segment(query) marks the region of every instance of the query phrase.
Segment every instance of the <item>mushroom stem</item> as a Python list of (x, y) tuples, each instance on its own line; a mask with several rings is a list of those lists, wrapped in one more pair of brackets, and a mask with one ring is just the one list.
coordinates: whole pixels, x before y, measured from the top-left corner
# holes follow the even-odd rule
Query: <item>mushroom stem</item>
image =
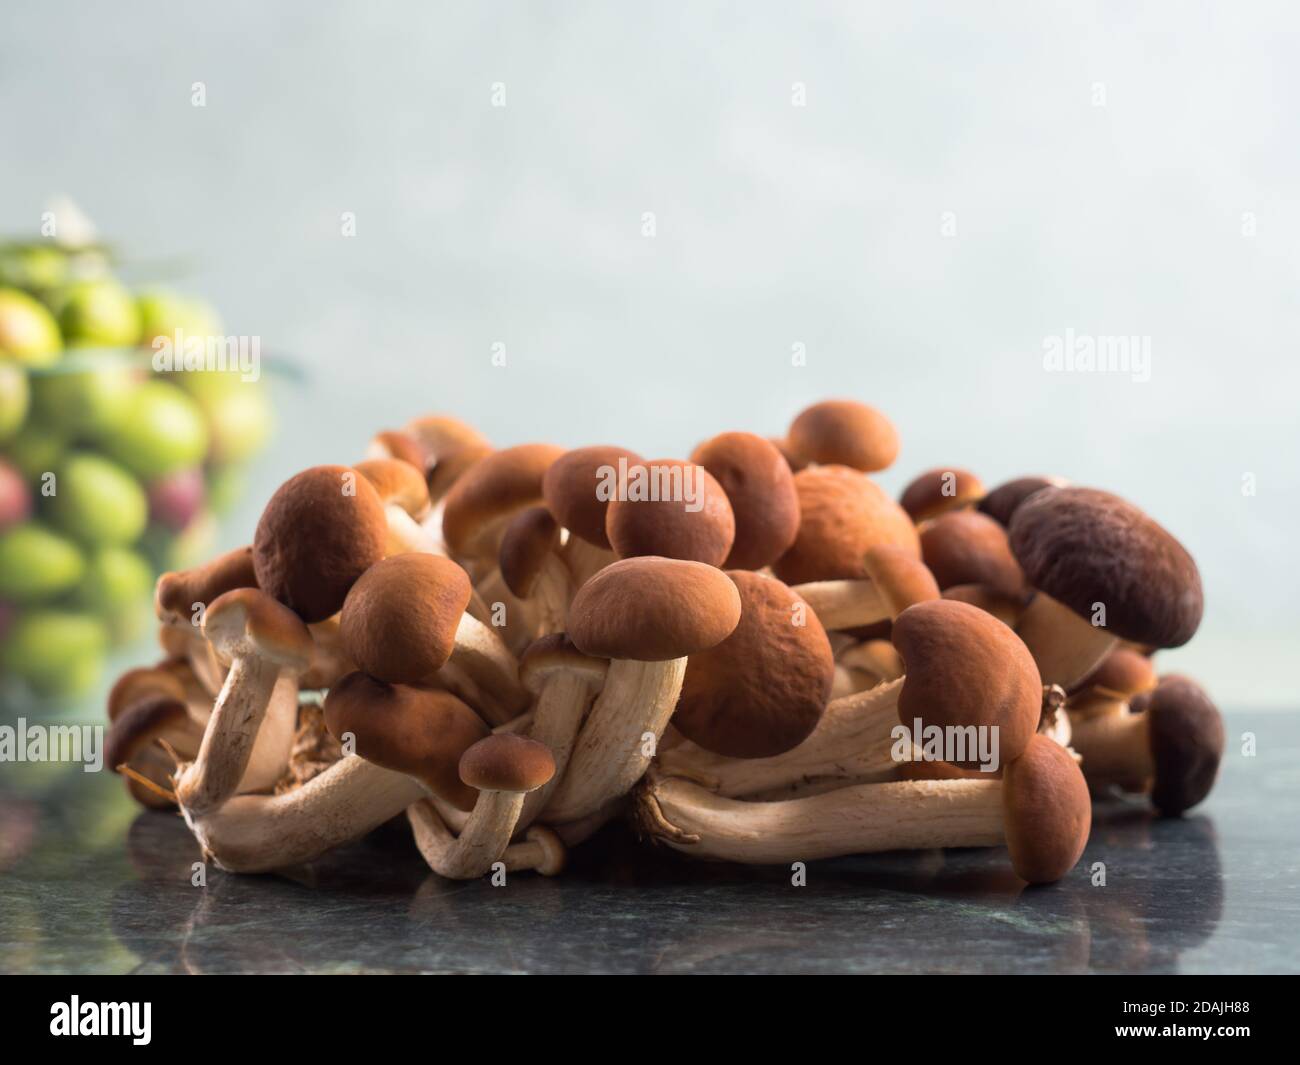
[(1068, 691), (1074, 688), (1093, 671), (1119, 641), (1104, 626), (1095, 626), (1055, 599), (1039, 590), (1021, 616), (1015, 630), (1033, 655), (1044, 684), (1058, 684)]
[(565, 776), (583, 718), (594, 696), (590, 679), (579, 674), (558, 671), (547, 678), (537, 698), (532, 725), (527, 735), (550, 748), (555, 764), (555, 773), (551, 780), (526, 796), (520, 819), (522, 825), (530, 824), (545, 807)]
[[(199, 817), (210, 811), (241, 789), (260, 790), (271, 786), (287, 766), (296, 721), (297, 691), (296, 679), (291, 675), (282, 675), (279, 666), (253, 655), (235, 657), (210, 717), (196, 759), (181, 772), (176, 788), (179, 804)], [(261, 749), (254, 759), (254, 749)]]
[(679, 697), (688, 659), (683, 657), (666, 661), (644, 662), (629, 660), (611, 660), (605, 684), (579, 734), (567, 770), (542, 815), (548, 823), (557, 824), (582, 818), (630, 790), (646, 771)]
[(617, 556), (611, 549), (599, 547), (570, 532), (561, 551), (561, 556), (572, 577), (572, 587), (575, 591), (599, 571), (617, 560)]
[(459, 838), (453, 834), (430, 801), (421, 801), (413, 804), (406, 810), (417, 847), (432, 870), (440, 875), (454, 879), (472, 879), (487, 873), (496, 861), (503, 862), (507, 872), (534, 870), (545, 876), (555, 876), (564, 866), (565, 847), (555, 832), (543, 826), (531, 826), (524, 841), (509, 844), (510, 831), (503, 836), (508, 845), (502, 845), (500, 835), (473, 834), (476, 814), (487, 793), (483, 793)]
[(645, 833), (690, 856), (754, 864), (775, 864), (889, 850), (1000, 845), (1005, 840), (1001, 782), (980, 780), (908, 781), (853, 786), (818, 795), (776, 802), (744, 802), (722, 797), (684, 780), (656, 778), (647, 782), (638, 795), (637, 819)]
[(491, 604), (499, 603), (503, 605), (504, 624), (499, 631), (506, 646), (514, 653), (518, 654), (532, 641), (534, 628), (532, 611), (526, 603), (515, 596), (506, 585), (499, 569), (494, 569), (475, 586), (475, 594), (486, 606), (489, 611), (488, 618), (481, 617), (474, 611), (472, 598), (470, 613), (486, 624), (491, 624)]
[(1149, 714), (1125, 712), (1099, 715), (1073, 721), (1071, 745), (1082, 760), (1082, 767), (1089, 785), (1096, 788), (1114, 785), (1125, 791), (1138, 793), (1148, 791), (1156, 771), (1149, 738)]
[(334, 848), (366, 834), (429, 794), (422, 784), (406, 774), (382, 768), (355, 755), (347, 756), (300, 787), (274, 796), (239, 795), (206, 815), (198, 816), (184, 808), (185, 817), (202, 849), (224, 870), (240, 873), (259, 873), (307, 862)]
[(444, 669), (449, 688), (468, 702), (492, 725), (501, 724), (516, 716), (527, 705), (528, 697), (518, 680), (517, 661), (495, 632), (467, 613), (462, 615), (455, 636), (455, 647)]
[(891, 611), (874, 582), (869, 579), (842, 579), (811, 582), (793, 586), (792, 590), (808, 604), (827, 630), (841, 630), (871, 625), (891, 618)]
[(727, 798), (822, 790), (849, 782), (883, 781), (893, 776), (899, 766), (892, 755), (897, 742), (893, 733), (899, 726), (897, 706), (903, 683), (901, 679), (856, 694), (831, 701), (814, 731), (799, 745), (777, 756), (757, 759), (738, 759), (715, 755), (687, 741), (658, 755), (659, 775), (687, 778)]
[(446, 557), (446, 552), (442, 545), (429, 529), (410, 515), (407, 510), (397, 503), (387, 503), (385, 507), (389, 544), (389, 554), (396, 554), (408, 552), (420, 552)]

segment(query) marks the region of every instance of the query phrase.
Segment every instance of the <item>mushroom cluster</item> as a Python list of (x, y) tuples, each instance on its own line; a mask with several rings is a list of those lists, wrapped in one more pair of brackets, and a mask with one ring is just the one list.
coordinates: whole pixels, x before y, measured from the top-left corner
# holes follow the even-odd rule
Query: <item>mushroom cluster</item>
[(896, 460), (899, 436), (884, 414), (856, 401), (831, 400), (804, 409), (780, 439), (730, 431), (701, 442), (687, 459), (646, 459), (623, 447), (492, 446), (479, 432), (448, 416), (428, 416), (377, 434), (355, 466), (315, 466), (288, 479), (268, 501), (249, 546), (157, 582), (162, 662), (124, 675), (110, 696), (110, 757), (141, 804), (178, 808), (207, 856), (227, 871), (255, 873), (305, 863), (402, 815), (429, 867), (448, 878), (562, 870), (567, 851), (624, 817), (649, 840), (700, 858), (772, 864), (899, 848), (1006, 846), (1013, 870), (1028, 883), (1055, 882), (1075, 867), (1089, 838), (1092, 796), (1118, 789), (1176, 816), (1210, 791), (1225, 744), (1220, 716), (1204, 691), (1186, 676), (1158, 676), (1151, 656), (1191, 639), (1203, 612), (1199, 572), (1187, 551), (1149, 516), (1117, 496), (1047, 477), (1021, 477), (989, 491), (969, 470), (936, 468), (920, 474), (895, 502), (870, 476)]

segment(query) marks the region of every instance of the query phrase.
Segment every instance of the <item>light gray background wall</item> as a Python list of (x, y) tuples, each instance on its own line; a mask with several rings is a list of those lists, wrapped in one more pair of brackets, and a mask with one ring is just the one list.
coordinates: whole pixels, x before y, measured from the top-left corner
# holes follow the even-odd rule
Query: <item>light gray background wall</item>
[[(357, 457), (372, 430), (432, 408), (461, 413), (500, 441), (625, 442), (648, 455), (681, 453), (723, 427), (778, 432), (803, 403), (831, 393), (857, 396), (888, 411), (904, 435), (900, 464), (881, 478), (893, 490), (929, 464), (965, 464), (990, 480), (1044, 470), (1113, 489), (1141, 503), (1187, 542), (1205, 571), (1209, 611), (1199, 638), (1167, 661), (1204, 677), (1226, 706), (1294, 705), (1300, 583), (1295, 560), (1300, 213), (1297, 209), (1300, 17), (1289, 3), (616, 4), (69, 4), (7, 4), (0, 15), (0, 231), (32, 230), (48, 196), (64, 192), (142, 258), (190, 253), (203, 267), (188, 283), (217, 301), (231, 329), (298, 355), (313, 369), (313, 387), (285, 400), (281, 441), (258, 470), (257, 498), (226, 536), (245, 540), (261, 499), (297, 466)], [(1151, 337), (1151, 379), (1043, 372), (1043, 338), (1066, 331)], [(356, 212), (357, 237), (339, 235), (343, 211)], [(191, 107), (193, 82), (206, 83), (207, 107)], [(492, 343), (506, 344), (507, 366), (490, 365)], [(793, 344), (806, 345), (807, 366), (791, 367)], [(658, 234), (642, 235), (643, 213), (654, 212)], [(806, 107), (793, 107), (794, 82), (806, 85)], [(506, 107), (491, 107), (496, 82), (505, 84)], [(1244, 474), (1256, 475), (1257, 495), (1242, 495)]]

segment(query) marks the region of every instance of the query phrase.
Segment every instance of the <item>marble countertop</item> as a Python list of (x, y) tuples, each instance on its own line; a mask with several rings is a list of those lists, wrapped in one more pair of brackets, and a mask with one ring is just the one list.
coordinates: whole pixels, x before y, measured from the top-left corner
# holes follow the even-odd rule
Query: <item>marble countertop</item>
[[(199, 855), (179, 817), (134, 808), (114, 777), (55, 766), (0, 765), (0, 972), (133, 972), (1300, 972), (1300, 715), (1239, 713), (1228, 718), (1229, 750), (1220, 782), (1206, 804), (1181, 820), (1159, 820), (1135, 802), (1107, 802), (1095, 808), (1093, 834), (1084, 860), (1062, 884), (1029, 890), (1012, 876), (1002, 849), (872, 855), (810, 864), (805, 887), (793, 887), (788, 869), (709, 865), (641, 845), (614, 825), (573, 854), (570, 868), (559, 878), (513, 875), (506, 887), (444, 881), (426, 870), (399, 823), (289, 876), (237, 877), (210, 870), (206, 888), (190, 886), (191, 864)], [(1104, 862), (1106, 885), (1093, 885), (1090, 869)], [(1244, 733), (1254, 733), (1257, 754), (1242, 754)]]

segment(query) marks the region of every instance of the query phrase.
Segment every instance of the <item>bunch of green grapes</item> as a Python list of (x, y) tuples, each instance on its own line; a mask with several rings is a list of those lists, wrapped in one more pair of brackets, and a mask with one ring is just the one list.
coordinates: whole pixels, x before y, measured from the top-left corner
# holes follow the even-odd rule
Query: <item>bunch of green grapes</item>
[(137, 640), (148, 623), (153, 582), (159, 570), (183, 567), (207, 552), (217, 514), (237, 495), (241, 468), (264, 443), (271, 423), (266, 390), (235, 371), (153, 369), (154, 338), (221, 336), (221, 325), (204, 302), (162, 289), (132, 292), (104, 264), (48, 244), (0, 246), (0, 673), (38, 697), (70, 697), (95, 686), (110, 648)]

